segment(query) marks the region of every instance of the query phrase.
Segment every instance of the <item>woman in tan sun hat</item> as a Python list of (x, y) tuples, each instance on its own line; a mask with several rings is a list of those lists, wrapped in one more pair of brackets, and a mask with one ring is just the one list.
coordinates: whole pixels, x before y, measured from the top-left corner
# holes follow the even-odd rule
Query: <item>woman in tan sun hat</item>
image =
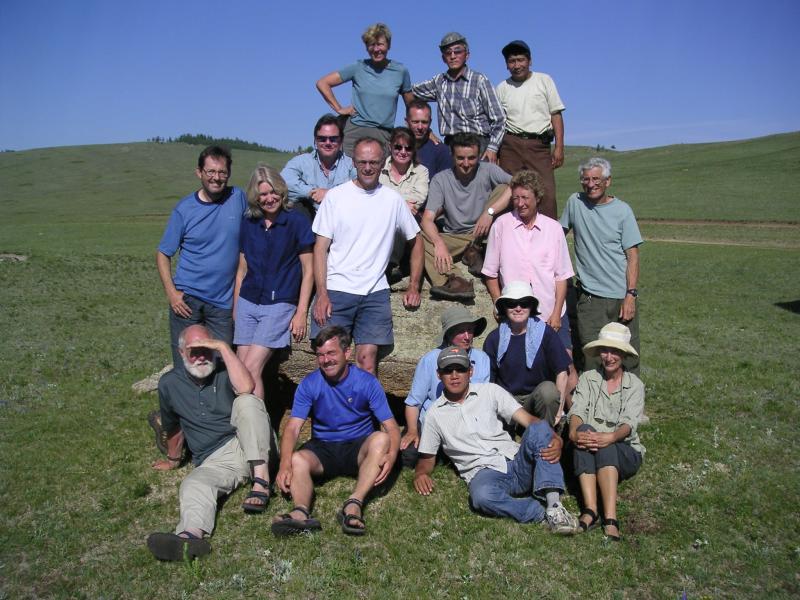
[(569, 440), (575, 445), (574, 468), (580, 484), (584, 506), (579, 519), (581, 530), (587, 531), (595, 527), (598, 519), (597, 491), (599, 487), (603, 505), (603, 526), (605, 535), (615, 541), (620, 541), (620, 531), (616, 511), (618, 482), (633, 476), (641, 465), (645, 450), (638, 437), (637, 429), (644, 410), (644, 385), (637, 376), (625, 370), (623, 360), (626, 355), (639, 356), (630, 343), (631, 334), (627, 326), (618, 323), (609, 323), (600, 330), (598, 339), (585, 345), (582, 351), (589, 356), (600, 356), (600, 365), (597, 369), (584, 372), (579, 380), (570, 412)]

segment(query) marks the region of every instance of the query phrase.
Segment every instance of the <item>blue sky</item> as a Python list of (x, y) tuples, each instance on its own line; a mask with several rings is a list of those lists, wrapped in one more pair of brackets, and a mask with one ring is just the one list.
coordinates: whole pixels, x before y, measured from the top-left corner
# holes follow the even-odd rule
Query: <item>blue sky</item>
[[(1, 0), (0, 5), (0, 149), (142, 141), (149, 137), (199, 133), (240, 138), (287, 149), (311, 143), (313, 121), (328, 108), (313, 86), (317, 78), (366, 55), (359, 36), (369, 24), (382, 20), (394, 31), (390, 57), (405, 63), (416, 82), (444, 70), (437, 47), (442, 34), (456, 29), (468, 37), (471, 49), (470, 67), (485, 73), (496, 84), (508, 75), (499, 49), (511, 39), (524, 38), (533, 49), (534, 69), (551, 74), (566, 105), (565, 119), (567, 144), (615, 146), (619, 149), (744, 138), (800, 129), (800, 40), (796, 30), (800, 15), (800, 3), (795, 0), (594, 1), (370, 2), (317, 2), (141, 0), (133, 3), (114, 0)], [(349, 99), (349, 85), (336, 88), (340, 101)]]

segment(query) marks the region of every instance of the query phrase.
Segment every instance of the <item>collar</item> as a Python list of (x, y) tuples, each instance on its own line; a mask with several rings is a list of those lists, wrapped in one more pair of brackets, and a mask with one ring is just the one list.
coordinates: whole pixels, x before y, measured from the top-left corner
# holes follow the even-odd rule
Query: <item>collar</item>
[[(272, 226), (279, 225), (286, 225), (288, 222), (288, 216), (285, 209), (283, 207), (278, 214), (278, 215), (274, 221)], [(262, 217), (259, 221), (259, 226), (263, 229), (267, 229), (264, 221), (266, 217)]]
[[(329, 170), (335, 170), (343, 156), (344, 155), (342, 150), (340, 150), (335, 160), (331, 166)], [(322, 171), (322, 162), (316, 149), (314, 149), (311, 154), (312, 157), (320, 168)]]
[[(390, 171), (391, 157), (387, 157), (381, 172), (389, 177), (390, 181), (394, 182), (391, 178)], [(415, 166), (412, 162), (405, 174), (401, 178), (400, 183), (404, 182), (408, 178), (415, 174)]]
[(473, 389), (473, 384), (470, 382), (468, 390), (463, 402), (461, 403), (452, 402), (447, 399), (444, 394), (444, 390), (436, 401), (434, 406), (444, 406), (446, 405), (457, 406), (465, 404), (472, 396), (477, 396), (477, 391)]
[(459, 79), (464, 79), (468, 81), (471, 79), (471, 74), (472, 72), (466, 63), (461, 73), (455, 78), (451, 76), (448, 71), (444, 71), (444, 76), (451, 81), (456, 81)]
[[(516, 209), (512, 211), (512, 216), (516, 219), (515, 228), (521, 227), (527, 229), (528, 229), (525, 224), (520, 218)], [(539, 216), (538, 211), (534, 220), (532, 229), (537, 229), (541, 231), (541, 227), (537, 223), (538, 218)]]

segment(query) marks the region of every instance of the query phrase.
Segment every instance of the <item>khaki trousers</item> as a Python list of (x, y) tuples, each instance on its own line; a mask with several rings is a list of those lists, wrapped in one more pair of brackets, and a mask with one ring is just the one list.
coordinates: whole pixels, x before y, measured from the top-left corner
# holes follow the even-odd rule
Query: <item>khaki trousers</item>
[(180, 521), (174, 531), (178, 534), (190, 528), (198, 528), (210, 534), (214, 528), (218, 498), (230, 493), (251, 477), (249, 461), (263, 461), (268, 464), (272, 432), (269, 418), (262, 400), (251, 394), (240, 395), (234, 400), (231, 417), (231, 423), (237, 430), (237, 434), (207, 458), (186, 477), (180, 487)]

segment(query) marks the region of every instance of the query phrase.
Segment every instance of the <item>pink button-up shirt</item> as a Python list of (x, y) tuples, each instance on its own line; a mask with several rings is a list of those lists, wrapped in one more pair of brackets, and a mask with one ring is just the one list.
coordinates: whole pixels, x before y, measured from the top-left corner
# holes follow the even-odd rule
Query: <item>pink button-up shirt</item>
[[(543, 320), (548, 319), (554, 310), (555, 302), (555, 283), (569, 278), (574, 275), (566, 240), (562, 227), (557, 221), (542, 214), (537, 214), (532, 227), (528, 229), (514, 212), (501, 215), (493, 225), (488, 236), (488, 243), (482, 273), (489, 277), (499, 277), (503, 285), (513, 281), (524, 281), (530, 283), (539, 302), (539, 311)], [(562, 317), (566, 310), (566, 302), (561, 311)]]

